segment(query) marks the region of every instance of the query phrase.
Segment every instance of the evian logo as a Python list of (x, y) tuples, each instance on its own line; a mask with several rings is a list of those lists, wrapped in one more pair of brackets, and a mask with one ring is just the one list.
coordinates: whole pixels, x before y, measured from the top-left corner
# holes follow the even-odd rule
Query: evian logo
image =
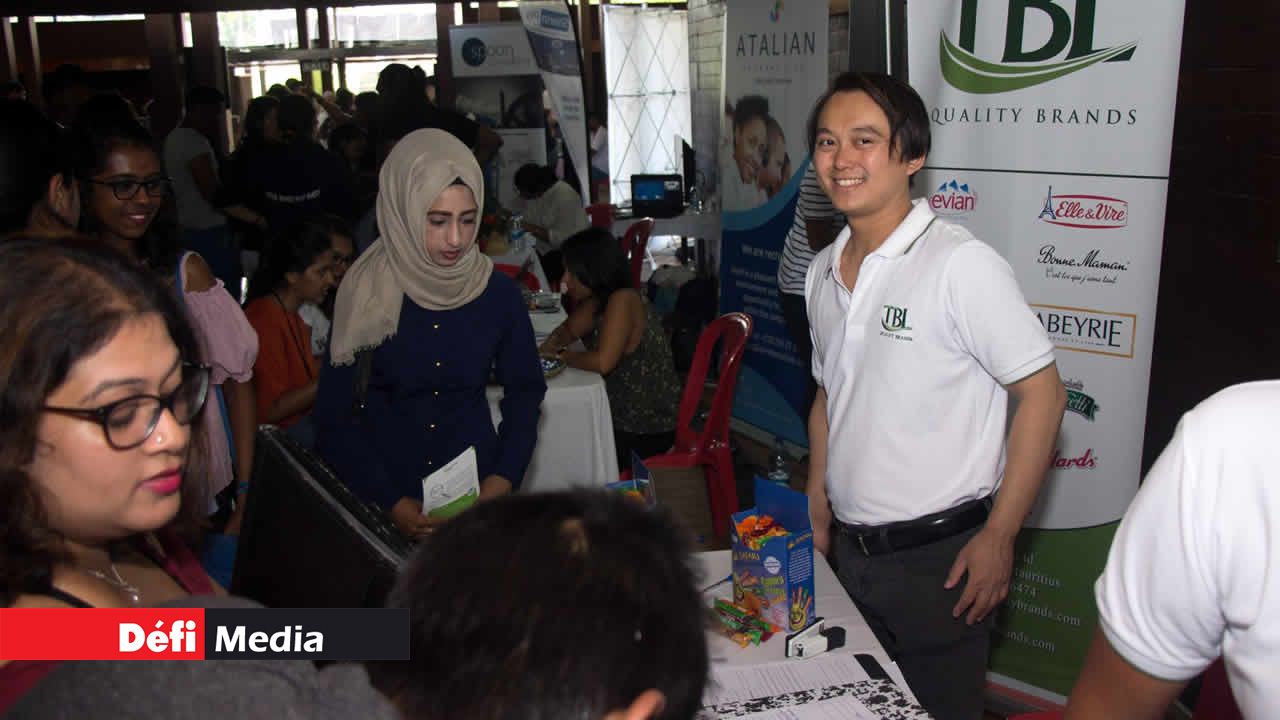
[(939, 186), (936, 191), (928, 196), (928, 202), (931, 209), (938, 215), (955, 216), (967, 214), (976, 208), (976, 195), (970, 188), (969, 183), (960, 183), (955, 178)]
[(1051, 224), (1067, 227), (1090, 229), (1113, 229), (1127, 226), (1129, 214), (1127, 201), (1114, 197), (1086, 194), (1055, 194), (1050, 185), (1044, 205), (1038, 219)]
[(1088, 448), (1083, 454), (1077, 457), (1064, 456), (1061, 449), (1055, 449), (1051, 463), (1052, 468), (1058, 470), (1092, 469), (1096, 468), (1098, 459), (1092, 448)]

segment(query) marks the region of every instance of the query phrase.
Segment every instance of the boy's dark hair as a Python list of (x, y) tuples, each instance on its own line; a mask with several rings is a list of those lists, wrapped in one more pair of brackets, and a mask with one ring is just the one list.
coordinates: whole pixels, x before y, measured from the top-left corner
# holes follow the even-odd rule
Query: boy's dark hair
[(769, 115), (769, 107), (767, 98), (756, 95), (748, 95), (740, 98), (733, 108), (732, 115), (733, 129), (739, 129), (756, 117), (766, 122)]
[(405, 719), (460, 720), (540, 720), (548, 718), (598, 718), (629, 705), (647, 689), (656, 688), (667, 700), (660, 717), (681, 720), (694, 718), (709, 673), (702, 604), (685, 536), (663, 509), (648, 510), (606, 490), (513, 495), (481, 503), (450, 521), (429, 537), (407, 564), (387, 605), (410, 610), (411, 661), (370, 663), (371, 680), (397, 705)]
[(225, 105), (225, 97), (220, 91), (213, 87), (209, 86), (195, 86), (187, 94), (185, 100), (185, 109), (189, 112), (205, 106), (215, 106), (220, 109)]
[(41, 201), (48, 189), (50, 177), (61, 174), (64, 185), (69, 185), (73, 180), (67, 146), (62, 131), (33, 105), (25, 101), (0, 98), (0, 236), (25, 228), (33, 210)]
[(820, 115), (831, 98), (837, 93), (863, 91), (884, 111), (890, 125), (891, 152), (896, 151), (900, 160), (907, 161), (926, 156), (930, 150), (931, 140), (928, 114), (922, 99), (910, 85), (887, 74), (875, 73), (845, 72), (838, 76), (829, 90), (818, 99), (808, 119), (807, 135), (810, 151), (815, 148)]

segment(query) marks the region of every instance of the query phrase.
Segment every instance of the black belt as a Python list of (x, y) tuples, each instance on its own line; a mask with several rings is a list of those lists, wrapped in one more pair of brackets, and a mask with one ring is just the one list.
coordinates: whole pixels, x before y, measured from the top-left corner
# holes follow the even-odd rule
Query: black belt
[(982, 525), (989, 515), (992, 504), (991, 497), (969, 501), (944, 511), (912, 520), (873, 526), (849, 524), (834, 520), (838, 532), (848, 536), (861, 551), (868, 557), (914, 548), (940, 541)]

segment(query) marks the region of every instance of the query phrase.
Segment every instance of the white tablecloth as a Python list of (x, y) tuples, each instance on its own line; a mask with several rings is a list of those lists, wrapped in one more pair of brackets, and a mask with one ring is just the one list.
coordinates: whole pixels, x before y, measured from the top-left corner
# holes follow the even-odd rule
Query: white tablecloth
[[(824, 618), (826, 627), (844, 627), (846, 635), (845, 646), (832, 652), (869, 654), (875, 657), (888, 674), (911, 699), (915, 699), (897, 665), (890, 660), (887, 654), (841, 584), (824, 556), (815, 550), (814, 606), (817, 616)], [(712, 665), (749, 666), (780, 662), (805, 662), (801, 659), (787, 660), (785, 656), (785, 633), (776, 634), (764, 643), (743, 648), (719, 633), (708, 632), (708, 649)], [(697, 552), (696, 557), (701, 570), (700, 587), (706, 587), (729, 576), (731, 571), (731, 550)], [(708, 596), (732, 599), (732, 581), (730, 580), (706, 592)]]
[[(563, 372), (548, 381), (538, 426), (538, 435), (532, 459), (524, 479), (522, 492), (558, 490), (574, 487), (600, 487), (619, 478), (609, 402), (603, 378), (598, 374), (567, 367)], [(539, 342), (566, 318), (562, 310), (555, 313), (530, 313), (530, 318)], [(499, 403), (503, 389), (491, 386), (486, 390), (495, 427), (501, 418)]]

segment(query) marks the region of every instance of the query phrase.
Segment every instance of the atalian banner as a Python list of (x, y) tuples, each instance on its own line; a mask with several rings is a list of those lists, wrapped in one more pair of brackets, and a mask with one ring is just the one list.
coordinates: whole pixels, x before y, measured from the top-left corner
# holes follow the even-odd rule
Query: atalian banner
[(908, 4), (909, 80), (923, 97), (931, 119), (932, 151), (915, 185), (939, 215), (964, 224), (1011, 262), (1027, 299), (1052, 338), (1069, 402), (1045, 487), (1019, 542), (1013, 585), (994, 637), (992, 668), (998, 682), (1057, 701), (1069, 693), (1097, 619), (1091, 586), (1102, 569), (1114, 529), (1137, 489), (1140, 473), (1183, 14), (1182, 0), (937, 0)]
[(517, 207), (520, 201), (514, 187), (514, 174), (524, 163), (546, 164), (545, 122), (542, 102), (543, 88), (539, 70), (522, 22), (458, 25), (449, 27), (453, 73), (456, 80), (456, 108), (498, 133), (504, 141), (495, 158), (486, 167), (486, 193), (504, 207)]
[(721, 312), (743, 311), (752, 316), (755, 325), (740, 374), (733, 413), (738, 420), (795, 443), (807, 446), (805, 395), (808, 360), (799, 358), (783, 321), (776, 275), (785, 236), (792, 223), (800, 181), (810, 158), (805, 135), (809, 111), (828, 85), (828, 5), (818, 2), (785, 4), (771, 0), (730, 0), (727, 4), (723, 69), (724, 115), (719, 152), (719, 195), (722, 212), (721, 279)]
[(519, 4), (520, 14), (527, 33), (528, 41), (539, 69), (567, 149), (583, 191), (584, 204), (589, 201), (589, 158), (579, 44), (568, 5), (562, 1), (531, 2), (526, 0)]

